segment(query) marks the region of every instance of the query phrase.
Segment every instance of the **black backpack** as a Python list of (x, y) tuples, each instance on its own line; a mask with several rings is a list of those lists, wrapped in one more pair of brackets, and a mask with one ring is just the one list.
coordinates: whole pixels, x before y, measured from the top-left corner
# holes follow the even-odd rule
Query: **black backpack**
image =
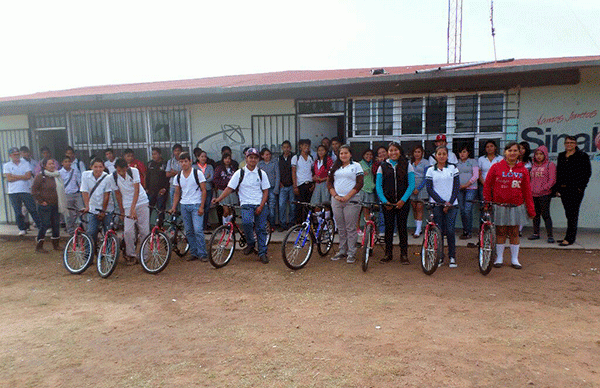
[[(193, 174), (198, 187), (197, 190), (201, 188), (197, 170), (194, 168), (192, 168), (192, 172)], [(177, 183), (180, 187), (181, 186), (180, 183), (182, 171), (180, 171), (177, 175)]]
[[(241, 168), (243, 169), (240, 169), (240, 178), (237, 186), (235, 190), (237, 191), (239, 188), (244, 178), (245, 174), (245, 168)], [(261, 184), (263, 179), (262, 173), (262, 170), (258, 167), (257, 167), (260, 180)]]
[[(113, 177), (116, 185), (118, 182), (118, 174), (116, 170), (113, 173)], [(129, 178), (133, 179), (133, 174), (131, 168), (127, 168), (127, 174), (131, 177)]]

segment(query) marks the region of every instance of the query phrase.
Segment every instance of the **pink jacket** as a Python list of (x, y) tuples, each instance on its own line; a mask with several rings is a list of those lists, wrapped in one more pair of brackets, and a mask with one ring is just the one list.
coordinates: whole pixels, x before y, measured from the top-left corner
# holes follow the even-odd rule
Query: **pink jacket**
[(533, 197), (538, 197), (551, 194), (551, 191), (556, 181), (556, 166), (553, 162), (549, 161), (547, 148), (544, 146), (540, 146), (536, 151), (541, 151), (545, 157), (543, 163), (538, 163), (534, 156), (533, 165), (530, 173), (532, 192)]

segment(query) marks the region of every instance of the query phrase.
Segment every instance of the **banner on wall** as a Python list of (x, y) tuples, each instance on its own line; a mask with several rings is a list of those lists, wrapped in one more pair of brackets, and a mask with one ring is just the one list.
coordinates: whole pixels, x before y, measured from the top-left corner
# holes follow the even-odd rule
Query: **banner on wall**
[(522, 123), (524, 128), (520, 134), (522, 140), (529, 142), (533, 149), (543, 145), (547, 147), (551, 156), (556, 157), (558, 153), (564, 151), (564, 139), (568, 134), (576, 137), (580, 149), (589, 154), (592, 159), (600, 161), (600, 116), (597, 109), (580, 111), (574, 110), (568, 110), (562, 113), (560, 110), (544, 112), (534, 119), (529, 119)]

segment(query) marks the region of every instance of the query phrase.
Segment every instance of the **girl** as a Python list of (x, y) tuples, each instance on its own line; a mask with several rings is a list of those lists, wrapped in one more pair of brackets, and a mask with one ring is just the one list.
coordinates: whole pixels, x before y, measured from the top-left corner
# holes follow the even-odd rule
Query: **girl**
[(203, 173), (206, 180), (206, 197), (204, 209), (203, 228), (206, 232), (208, 228), (208, 216), (210, 208), (210, 201), (212, 200), (213, 194), (212, 184), (214, 177), (214, 169), (212, 165), (208, 163), (207, 152), (200, 150), (197, 156), (197, 160), (193, 167), (199, 170)]
[(261, 159), (258, 164), (258, 167), (267, 174), (271, 187), (269, 188), (268, 199), (269, 214), (268, 218), (272, 229), (275, 228), (276, 222), (276, 208), (278, 203), (277, 196), (279, 193), (280, 180), (279, 169), (279, 165), (277, 160), (273, 160), (271, 151), (267, 148), (263, 148), (260, 152)]
[[(519, 155), (518, 160), (523, 163), (526, 169), (530, 172), (532, 167), (532, 161), (530, 156), (531, 154), (531, 150), (528, 142), (524, 141), (518, 144), (519, 150)], [(522, 224), (519, 225), (519, 237), (522, 237), (522, 230), (527, 220), (524, 220)]]
[(519, 237), (519, 225), (526, 221), (527, 215), (532, 219), (535, 215), (535, 211), (532, 197), (529, 174), (524, 165), (518, 159), (520, 154), (519, 145), (515, 142), (511, 142), (505, 146), (505, 159), (491, 167), (486, 178), (484, 189), (484, 200), (513, 205), (507, 206), (493, 205), (494, 217), (497, 233), (497, 257), (493, 267), (500, 268), (503, 264), (503, 254), (507, 237), (510, 237), (511, 263), (512, 267), (516, 269), (522, 268), (518, 258), (520, 244)]
[(401, 254), (400, 262), (404, 265), (409, 264), (407, 253), (408, 249), (407, 226), (407, 220), (410, 207), (410, 196), (413, 192), (415, 187), (415, 174), (413, 166), (407, 161), (399, 144), (395, 142), (391, 142), (388, 147), (388, 159), (381, 164), (377, 172), (376, 185), (378, 197), (383, 205), (383, 212), (385, 223), (385, 257), (380, 260), (384, 262), (392, 261), (393, 246), (393, 237), (394, 227), (397, 226), (398, 233), (400, 242)]
[[(441, 229), (443, 235), (446, 235), (448, 245), (449, 267), (456, 268), (455, 224), (457, 212), (457, 201), (460, 185), (460, 181), (459, 172), (455, 165), (448, 163), (448, 149), (444, 146), (440, 146), (435, 150), (434, 157), (437, 162), (427, 170), (426, 177), (426, 185), (428, 193), (430, 197), (430, 202), (440, 204), (445, 206), (435, 206), (433, 210), (435, 222)], [(440, 258), (439, 266), (443, 264), (443, 258)]]
[(38, 212), (41, 219), (41, 227), (38, 232), (36, 250), (36, 252), (47, 253), (43, 246), (46, 231), (51, 227), (52, 233), (51, 239), (54, 250), (62, 250), (59, 245), (60, 235), (60, 218), (59, 214), (68, 214), (66, 206), (67, 201), (63, 182), (53, 160), (51, 159), (45, 159), (40, 163), (41, 169), (41, 173), (36, 176), (32, 185), (32, 194), (38, 204)]
[[(363, 152), (362, 159), (360, 163), (364, 173), (364, 183), (363, 187), (360, 192), (360, 201), (363, 202), (376, 203), (376, 196), (374, 191), (375, 185), (374, 174), (372, 170), (374, 157), (372, 149), (368, 149)], [(365, 220), (369, 220), (369, 209), (365, 207), (363, 210)], [(360, 236), (362, 234), (362, 230), (360, 228), (360, 219), (357, 226), (357, 230)]]
[(458, 199), (463, 229), (463, 234), (459, 237), (462, 239), (469, 239), (472, 237), (473, 211), (473, 204), (471, 201), (477, 196), (477, 183), (479, 176), (479, 168), (475, 159), (470, 159), (469, 156), (470, 152), (468, 146), (464, 145), (459, 149), (459, 160), (456, 166), (459, 172), (460, 182), (460, 187), (458, 195)]
[[(217, 197), (219, 197), (225, 189), (235, 171), (232, 165), (232, 159), (231, 154), (225, 153), (222, 157), (221, 163), (218, 164), (214, 172), (213, 184), (217, 190)], [(236, 192), (233, 192), (220, 202), (223, 206), (223, 214), (222, 221), (224, 225), (231, 220), (231, 213), (232, 209), (228, 206), (238, 205), (238, 197)]]
[(424, 158), (424, 148), (420, 145), (418, 145), (413, 148), (411, 159), (411, 164), (414, 170), (415, 176), (415, 189), (410, 197), (416, 226), (413, 237), (418, 238), (421, 234), (423, 219), (423, 204), (421, 201), (429, 199), (425, 185), (425, 174), (427, 169), (430, 165), (428, 160)]
[(478, 162), (479, 172), (479, 182), (478, 186), (479, 192), (479, 198), (483, 199), (483, 188), (487, 174), (492, 165), (499, 162), (503, 160), (502, 156), (498, 155), (498, 148), (494, 140), (487, 140), (485, 144), (485, 155), (478, 158)]
[[(372, 170), (374, 176), (376, 176), (379, 167), (381, 163), (388, 159), (388, 155), (387, 148), (384, 146), (379, 146), (376, 153), (377, 157), (373, 163)], [(379, 236), (382, 237), (385, 235), (385, 224), (383, 214), (382, 212), (378, 212), (378, 224)], [(378, 196), (376, 196), (377, 201), (380, 202)]]
[(334, 163), (330, 172), (327, 183), (329, 191), (332, 197), (332, 207), (334, 219), (339, 233), (339, 251), (331, 260), (338, 260), (347, 256), (347, 263), (354, 263), (357, 243), (357, 237), (356, 226), (360, 213), (361, 207), (358, 201), (358, 194), (363, 186), (364, 173), (359, 163), (352, 161), (352, 154), (349, 145), (342, 145), (339, 150), (338, 158)]
[(529, 240), (536, 240), (540, 238), (540, 215), (544, 220), (547, 233), (547, 243), (554, 243), (552, 220), (550, 214), (550, 207), (552, 188), (556, 182), (556, 165), (548, 159), (548, 150), (544, 145), (536, 149), (534, 155), (533, 166), (530, 173), (532, 193), (536, 216), (533, 219), (533, 235), (529, 237)]
[(315, 187), (311, 197), (310, 204), (317, 206), (326, 202), (330, 202), (331, 198), (327, 186), (328, 173), (334, 163), (328, 155), (327, 148), (323, 145), (319, 145), (317, 149), (317, 159), (314, 163), (313, 170), (313, 180), (315, 183)]

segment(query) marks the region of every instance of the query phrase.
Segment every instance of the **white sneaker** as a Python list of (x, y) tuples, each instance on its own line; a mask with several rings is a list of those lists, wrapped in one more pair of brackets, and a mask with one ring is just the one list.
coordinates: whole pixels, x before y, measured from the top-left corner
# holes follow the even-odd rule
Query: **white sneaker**
[(449, 268), (457, 268), (457, 266), (456, 259), (454, 258), (450, 258), (449, 261)]
[(353, 256), (348, 256), (346, 260), (347, 263), (350, 264), (354, 263), (355, 261), (355, 257)]
[(379, 237), (385, 237), (385, 232), (380, 232), (379, 235)]
[(336, 261), (346, 257), (347, 255), (343, 253), (339, 252), (334, 256), (332, 257), (331, 258), (332, 261)]
[(20, 230), (18, 234), (20, 236), (24, 236), (26, 234), (26, 230)]
[(359, 237), (363, 237), (364, 233), (362, 229), (358, 229), (357, 232), (357, 233)]

